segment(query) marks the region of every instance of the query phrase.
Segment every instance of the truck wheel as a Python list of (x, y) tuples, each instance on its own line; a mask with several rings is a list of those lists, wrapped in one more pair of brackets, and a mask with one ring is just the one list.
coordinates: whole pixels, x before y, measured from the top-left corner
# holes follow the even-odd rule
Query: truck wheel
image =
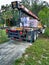
[(45, 29), (42, 29), (41, 32), (43, 35), (45, 33)]
[(37, 39), (37, 35), (35, 31), (33, 35), (32, 42), (33, 42)]
[(37, 33), (36, 35), (38, 39), (39, 34)]

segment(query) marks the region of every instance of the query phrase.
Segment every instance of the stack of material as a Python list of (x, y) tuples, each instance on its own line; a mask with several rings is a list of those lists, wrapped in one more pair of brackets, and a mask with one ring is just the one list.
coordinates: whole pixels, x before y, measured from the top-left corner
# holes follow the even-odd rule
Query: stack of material
[(23, 24), (22, 26), (27, 26), (28, 28), (29, 24), (29, 17), (23, 17), (22, 16), (21, 21)]
[(34, 19), (30, 19), (32, 20), (29, 20), (31, 28), (32, 27), (38, 27), (38, 20)]
[(20, 26), (25, 26), (30, 27), (38, 27), (38, 21), (35, 19), (29, 19), (29, 17), (23, 17), (22, 16), (21, 21), (23, 24), (23, 25), (20, 23)]

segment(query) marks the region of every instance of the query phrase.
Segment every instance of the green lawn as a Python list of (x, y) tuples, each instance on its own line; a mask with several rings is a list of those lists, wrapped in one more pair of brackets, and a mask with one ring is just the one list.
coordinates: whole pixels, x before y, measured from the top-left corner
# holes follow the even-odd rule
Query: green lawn
[(16, 60), (14, 64), (15, 65), (49, 65), (49, 39), (47, 38), (48, 39), (44, 38), (41, 38), (37, 39), (37, 41), (33, 43), (33, 45), (26, 49), (26, 53), (24, 54), (23, 54), (22, 58)]
[(8, 38), (6, 34), (6, 32), (3, 28), (3, 30), (0, 30), (0, 44), (5, 42), (8, 41)]

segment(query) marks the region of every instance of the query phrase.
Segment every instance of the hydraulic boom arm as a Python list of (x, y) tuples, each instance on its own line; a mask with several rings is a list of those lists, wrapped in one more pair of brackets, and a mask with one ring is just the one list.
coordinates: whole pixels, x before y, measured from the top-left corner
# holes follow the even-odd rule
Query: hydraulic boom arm
[(15, 1), (13, 2), (12, 3), (12, 7), (13, 9), (17, 8), (17, 9), (22, 11), (22, 12), (27, 14), (27, 15), (32, 17), (38, 20), (40, 19), (33, 13), (25, 7), (18, 2), (19, 1)]

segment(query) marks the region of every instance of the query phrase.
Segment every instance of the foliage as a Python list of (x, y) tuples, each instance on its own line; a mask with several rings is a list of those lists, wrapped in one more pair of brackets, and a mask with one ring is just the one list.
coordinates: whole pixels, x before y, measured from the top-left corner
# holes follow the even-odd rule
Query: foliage
[(19, 14), (18, 10), (14, 10), (13, 12), (13, 16), (16, 22), (19, 18)]
[(40, 3), (39, 5), (37, 1), (33, 1), (35, 2), (32, 2), (31, 10), (34, 14), (38, 15), (38, 13), (40, 9)]
[(39, 18), (40, 18), (42, 23), (48, 26), (49, 26), (49, 8), (47, 7), (43, 8), (38, 14)]
[(10, 11), (6, 11), (2, 13), (3, 20), (4, 18), (5, 20), (10, 18), (11, 16), (12, 18), (12, 12)]
[(36, 0), (34, 0), (32, 3), (31, 9), (33, 13), (34, 13), (38, 16), (39, 11), (46, 7), (48, 7), (48, 3), (44, 1)]
[(3, 20), (2, 16), (0, 12), (0, 26), (3, 26), (4, 22), (4, 18)]
[(48, 8), (48, 3), (46, 1), (38, 0), (22, 0), (22, 4), (29, 9), (35, 14), (38, 16), (39, 11), (46, 7), (47, 6)]
[(4, 24), (4, 19), (2, 18), (0, 18), (0, 24)]
[[(3, 30), (0, 30), (0, 44), (8, 41), (9, 40), (6, 34), (6, 32), (3, 28)], [(4, 34), (3, 35), (3, 33), (4, 33)]]
[(28, 0), (22, 0), (22, 4), (29, 9), (31, 8), (29, 8), (30, 6), (30, 1)]
[(45, 37), (49, 37), (49, 28), (46, 28), (44, 35)]
[(22, 4), (30, 10), (37, 15), (39, 11), (40, 6), (38, 5), (41, 5), (37, 3), (39, 3), (39, 0), (22, 0)]
[[(3, 20), (4, 18), (5, 24), (7, 23), (7, 19), (11, 20), (9, 19), (13, 18), (15, 19), (13, 20), (17, 20), (18, 18), (18, 11), (12, 9), (10, 4), (9, 7), (7, 4), (6, 6), (2, 6), (1, 10), (2, 9), (3, 10), (2, 15)], [(4, 10), (5, 8), (5, 12)]]

